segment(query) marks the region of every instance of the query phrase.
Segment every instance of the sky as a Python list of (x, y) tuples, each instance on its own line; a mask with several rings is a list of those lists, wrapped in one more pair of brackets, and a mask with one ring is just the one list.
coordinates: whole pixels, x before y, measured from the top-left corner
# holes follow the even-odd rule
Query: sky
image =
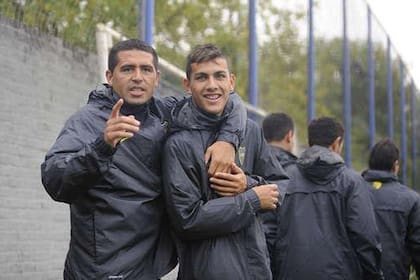
[(412, 76), (418, 89), (420, 89), (420, 16), (420, 0), (367, 0), (373, 12), (381, 23), (388, 34), (396, 49), (401, 56)]

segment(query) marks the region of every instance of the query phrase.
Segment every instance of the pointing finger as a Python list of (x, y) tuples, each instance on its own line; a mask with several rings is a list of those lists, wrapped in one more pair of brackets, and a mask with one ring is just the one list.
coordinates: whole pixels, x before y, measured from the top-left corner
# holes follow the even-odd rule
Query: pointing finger
[(110, 120), (112, 118), (117, 118), (119, 116), (120, 110), (124, 102), (123, 99), (120, 98), (114, 106), (113, 105), (112, 111), (110, 116)]

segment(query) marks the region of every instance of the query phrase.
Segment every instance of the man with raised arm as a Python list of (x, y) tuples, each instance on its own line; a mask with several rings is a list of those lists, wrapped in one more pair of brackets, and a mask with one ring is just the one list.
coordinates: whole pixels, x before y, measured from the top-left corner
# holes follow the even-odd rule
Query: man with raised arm
[[(41, 167), (42, 181), (46, 190), (53, 199), (70, 204), (71, 224), (71, 237), (64, 270), (64, 279), (121, 279), (125, 280), (150, 279), (157, 279), (170, 271), (176, 265), (176, 254), (169, 233), (162, 195), (160, 162), (162, 144), (166, 136), (167, 124), (171, 122), (169, 111), (177, 103), (175, 97), (162, 100), (152, 97), (159, 80), (158, 56), (152, 47), (137, 39), (131, 39), (114, 44), (109, 54), (107, 75), (108, 85), (90, 92), (88, 104), (68, 119), (52, 148), (49, 150)], [(237, 147), (241, 133), (241, 124), (245, 123), (246, 114), (239, 97), (233, 93), (229, 98), (230, 110), (228, 119), (220, 129), (217, 140), (225, 140), (229, 143), (219, 141), (209, 149), (214, 152), (205, 156), (209, 159), (210, 172), (229, 171), (234, 158), (235, 150), (233, 144)]]

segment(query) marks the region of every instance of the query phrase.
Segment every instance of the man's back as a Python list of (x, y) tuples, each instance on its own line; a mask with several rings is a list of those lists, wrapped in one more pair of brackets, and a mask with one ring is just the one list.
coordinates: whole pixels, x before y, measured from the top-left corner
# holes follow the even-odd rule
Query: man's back
[(380, 251), (378, 241), (377, 231), (371, 204), (369, 200), (367, 188), (360, 176), (345, 167), (344, 163), (340, 156), (326, 148), (315, 145), (304, 152), (295, 165), (291, 166), (287, 171), (290, 178), (283, 203), (278, 210), (278, 226), (274, 257), (274, 279), (307, 279), (309, 274), (311, 279), (379, 279), (378, 263)]
[(420, 198), (418, 193), (399, 183), (396, 175), (390, 172), (379, 170), (368, 170), (363, 173), (363, 177), (372, 184), (371, 193), (378, 226), (381, 237), (381, 242), (383, 250), (382, 261), (382, 268), (384, 273), (385, 279), (409, 279), (410, 271), (410, 264), (413, 264), (417, 272), (420, 272)]

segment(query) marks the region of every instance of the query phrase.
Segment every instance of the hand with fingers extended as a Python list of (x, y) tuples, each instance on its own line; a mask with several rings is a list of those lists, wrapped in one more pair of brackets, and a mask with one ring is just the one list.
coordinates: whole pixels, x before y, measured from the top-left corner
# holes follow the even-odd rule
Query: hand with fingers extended
[(266, 210), (273, 210), (277, 208), (277, 204), (279, 200), (279, 193), (278, 188), (276, 184), (270, 184), (266, 185), (263, 185), (255, 187), (251, 190), (255, 191), (260, 201), (261, 207), (261, 209)]
[(119, 99), (117, 103), (113, 106), (112, 111), (104, 129), (104, 141), (109, 145), (115, 148), (118, 143), (134, 136), (134, 133), (138, 131), (140, 126), (140, 122), (136, 120), (134, 116), (130, 115), (130, 116), (120, 116), (120, 110), (124, 102), (123, 99)]
[(234, 146), (230, 143), (222, 141), (216, 141), (214, 144), (207, 148), (205, 155), (205, 161), (208, 167), (208, 173), (211, 178), (216, 172), (220, 172), (229, 173), (231, 172), (231, 165), (234, 161), (235, 157), (235, 151)]
[(216, 172), (214, 176), (210, 178), (211, 187), (218, 195), (223, 196), (234, 196), (243, 192), (246, 190), (246, 177), (242, 169), (238, 167), (235, 163), (231, 163), (230, 167), (231, 171), (230, 173), (220, 172)]

